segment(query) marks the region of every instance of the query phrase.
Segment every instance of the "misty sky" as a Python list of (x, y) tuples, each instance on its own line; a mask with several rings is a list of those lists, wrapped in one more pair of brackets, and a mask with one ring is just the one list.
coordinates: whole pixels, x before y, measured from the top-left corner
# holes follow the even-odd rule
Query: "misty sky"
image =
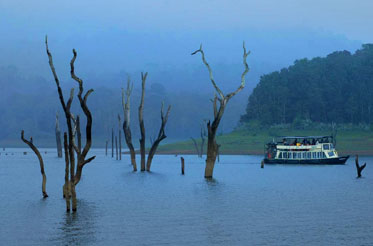
[(222, 68), (226, 65), (232, 67), (232, 73), (221, 74), (223, 79), (238, 78), (241, 69), (242, 49), (242, 40), (246, 41), (248, 49), (253, 52), (248, 61), (252, 69), (250, 75), (257, 79), (261, 74), (289, 65), (297, 58), (323, 56), (336, 50), (356, 50), (363, 43), (373, 42), (372, 19), (373, 0), (263, 0), (259, 1), (243, 0), (224, 1), (220, 0), (157, 1), (89, 0), (70, 1), (40, 0), (27, 1), (21, 0), (0, 0), (0, 54), (0, 66), (14, 65), (24, 73), (41, 74), (50, 79), (43, 41), (46, 34), (49, 36), (50, 46), (55, 58), (58, 71), (68, 78), (68, 63), (71, 56), (71, 49), (76, 48), (79, 54), (77, 63), (83, 76), (104, 77), (109, 73), (114, 74), (137, 73), (145, 69), (152, 72), (150, 78), (164, 78), (168, 81), (174, 81), (178, 74), (187, 71), (187, 75), (180, 76), (185, 78), (191, 76), (195, 65), (199, 69), (204, 69), (199, 57), (191, 57), (190, 53), (203, 43), (209, 60), (213, 66)]
[(373, 24), (371, 12), (373, 8), (373, 1), (369, 0), (265, 0), (258, 1), (240, 0), (224, 1), (220, 0), (156, 1), (131, 1), (115, 0), (99, 1), (95, 0), (63, 1), (39, 0), (28, 1), (20, 0), (0, 0), (2, 25), (10, 25), (14, 28), (27, 28), (43, 32), (63, 31), (71, 35), (82, 30), (82, 28), (100, 29), (110, 28), (114, 26), (118, 28), (156, 30), (162, 31), (169, 30), (199, 30), (210, 29), (221, 30), (233, 28), (261, 28), (270, 29), (307, 28), (330, 31), (344, 35), (348, 38), (365, 42), (372, 42), (373, 34), (370, 28)]

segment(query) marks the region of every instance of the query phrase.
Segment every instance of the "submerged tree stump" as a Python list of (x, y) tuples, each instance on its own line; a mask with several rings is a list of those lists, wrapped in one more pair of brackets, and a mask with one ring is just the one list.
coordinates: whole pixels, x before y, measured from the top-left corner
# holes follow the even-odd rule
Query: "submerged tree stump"
[(357, 176), (358, 174), (357, 178), (361, 178), (362, 177), (361, 174), (362, 170), (366, 167), (366, 163), (364, 163), (361, 167), (359, 164), (358, 155), (356, 155), (355, 161), (357, 172)]

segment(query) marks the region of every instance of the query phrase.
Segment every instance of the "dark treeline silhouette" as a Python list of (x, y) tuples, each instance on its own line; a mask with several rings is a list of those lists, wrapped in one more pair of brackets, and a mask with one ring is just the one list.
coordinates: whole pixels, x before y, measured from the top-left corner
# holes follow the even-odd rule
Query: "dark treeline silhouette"
[(246, 123), (255, 120), (265, 125), (282, 124), (293, 123), (298, 120), (309, 120), (313, 122), (321, 122), (325, 123), (336, 122), (336, 123), (371, 124), (373, 120), (373, 44), (365, 44), (353, 54), (347, 51), (340, 51), (329, 54), (327, 57), (323, 58), (318, 57), (311, 60), (305, 59), (298, 60), (290, 67), (262, 76), (259, 83), (249, 97), (246, 112), (241, 118), (241, 122)]

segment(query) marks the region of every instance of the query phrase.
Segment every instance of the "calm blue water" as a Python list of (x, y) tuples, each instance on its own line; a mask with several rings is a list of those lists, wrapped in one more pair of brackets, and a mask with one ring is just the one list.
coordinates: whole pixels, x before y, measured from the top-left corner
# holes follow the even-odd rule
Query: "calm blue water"
[[(97, 159), (85, 167), (83, 180), (77, 185), (78, 209), (77, 214), (67, 214), (62, 196), (62, 186), (64, 182), (64, 160), (56, 158), (55, 150), (48, 149), (46, 154), (42, 152), (45, 160), (47, 179), (47, 191), (50, 197), (43, 201), (41, 193), (41, 178), (39, 166), (36, 156), (27, 149), (0, 149), (0, 245), (7, 245), (373, 245), (373, 157), (361, 157), (361, 162), (367, 161), (368, 165), (363, 172), (364, 179), (357, 179), (353, 159), (343, 166), (316, 166), (268, 165), (262, 170), (259, 165), (262, 156), (221, 156), (221, 161), (215, 166), (214, 181), (207, 181), (203, 178), (205, 161), (194, 156), (184, 156), (186, 164), (186, 176), (180, 175), (180, 158), (173, 156), (155, 156), (151, 173), (132, 173), (128, 155), (124, 156), (122, 161), (116, 161), (104, 156), (104, 150), (92, 150)], [(27, 151), (28, 155), (23, 155), (22, 151)]]

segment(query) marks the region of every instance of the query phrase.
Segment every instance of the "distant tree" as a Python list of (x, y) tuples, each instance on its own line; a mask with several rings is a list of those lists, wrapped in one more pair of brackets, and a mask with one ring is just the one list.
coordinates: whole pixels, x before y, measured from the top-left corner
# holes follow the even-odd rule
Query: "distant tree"
[(262, 124), (267, 125), (291, 123), (297, 118), (314, 122), (332, 123), (333, 122), (337, 123), (370, 124), (373, 114), (372, 110), (373, 102), (373, 45), (363, 45), (363, 49), (357, 50), (354, 55), (347, 51), (334, 52), (323, 58), (317, 57), (310, 60), (306, 59), (296, 60), (293, 65), (276, 72), (264, 75), (260, 79), (260, 81), (249, 97), (245, 115), (241, 116), (241, 122), (247, 123), (253, 120), (259, 120)]

